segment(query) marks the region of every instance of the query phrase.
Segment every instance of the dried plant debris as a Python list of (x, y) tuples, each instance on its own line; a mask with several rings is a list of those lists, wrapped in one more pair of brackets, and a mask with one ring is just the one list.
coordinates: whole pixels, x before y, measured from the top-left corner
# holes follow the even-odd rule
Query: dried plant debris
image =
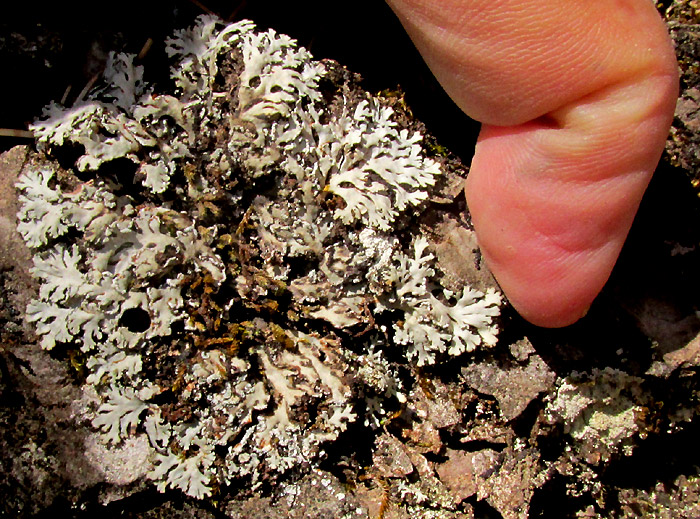
[(249, 21), (226, 25), (205, 15), (167, 41), (175, 87), (171, 93), (158, 93), (144, 79), (143, 69), (129, 54), (110, 55), (102, 84), (71, 109), (52, 104), (32, 127), (41, 149), (50, 155), (68, 149), (78, 154), (72, 174), (51, 162), (26, 170), (17, 183), (21, 205), (18, 228), (34, 255), (33, 275), (41, 281), (38, 295), (26, 312), (46, 350), (61, 348), (76, 351), (87, 369), (85, 384), (100, 396), (92, 423), (112, 445), (146, 434), (152, 450), (150, 476), (160, 489), (177, 488), (198, 499), (243, 478), (254, 488), (294, 469), (319, 462), (326, 446), (357, 420), (376, 428), (406, 399), (396, 362), (424, 366), (495, 344), (501, 296), (491, 288), (485, 293), (467, 287), (456, 293), (443, 288), (427, 238), (409, 226), (444, 173), (440, 163), (423, 153), (421, 133), (398, 127), (391, 107), (367, 94), (359, 95), (326, 80), (331, 65), (318, 62), (286, 35), (256, 31)]

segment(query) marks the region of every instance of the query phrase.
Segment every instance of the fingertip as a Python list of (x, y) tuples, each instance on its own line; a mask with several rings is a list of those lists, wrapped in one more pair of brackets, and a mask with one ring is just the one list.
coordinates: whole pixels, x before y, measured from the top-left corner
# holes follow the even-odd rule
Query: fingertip
[(515, 309), (529, 321), (543, 327), (569, 326), (583, 316), (609, 277), (644, 192), (661, 154), (673, 114), (678, 85), (678, 73), (671, 41), (654, 5), (647, 0), (589, 1), (567, 1), (545, 6), (535, 0), (471, 1), (388, 0), (437, 77), (458, 105), (469, 115), (484, 123), (466, 186), (467, 201), (484, 258)]
[[(646, 81), (640, 81), (631, 93), (626, 84), (603, 91), (599, 97), (581, 99), (566, 109), (568, 121), (563, 127), (542, 119), (511, 127), (483, 126), (465, 188), (468, 206), (484, 258), (513, 306), (527, 320), (541, 327), (560, 327), (570, 325), (582, 317), (606, 282), (619, 254), (643, 194), (660, 155), (668, 128), (648, 96), (639, 95), (650, 89)], [(641, 99), (646, 108), (627, 101), (630, 95)], [(609, 130), (612, 125), (616, 128), (614, 136)]]
[[(501, 208), (501, 217), (491, 213), (489, 217), (495, 225), (482, 225), (479, 218), (473, 218), (483, 257), (513, 308), (527, 321), (537, 326), (548, 328), (557, 328), (571, 325), (584, 316), (607, 281), (625, 237), (608, 236), (606, 243), (576, 250), (566, 247), (527, 224), (521, 226), (521, 219), (512, 219), (507, 209)], [(577, 229), (587, 232), (585, 223), (570, 222), (571, 231), (576, 233)], [(474, 199), (468, 196), (468, 201)]]
[(599, 275), (605, 271), (596, 269), (592, 276), (588, 276), (581, 267), (576, 269), (579, 280), (573, 279), (569, 276), (569, 280), (562, 283), (549, 283), (545, 280), (538, 280), (534, 278), (528, 278), (527, 273), (519, 279), (511, 280), (501, 271), (498, 276), (509, 303), (522, 318), (534, 325), (545, 328), (560, 328), (574, 324), (586, 315), (597, 296), (607, 280), (607, 275)]
[(509, 301), (520, 316), (530, 323), (538, 327), (554, 329), (569, 326), (574, 324), (587, 315), (593, 301), (587, 302), (581, 301), (575, 305), (569, 305), (566, 307), (558, 306), (554, 309), (550, 306), (539, 307), (535, 306), (530, 303), (523, 305), (518, 304), (509, 299)]

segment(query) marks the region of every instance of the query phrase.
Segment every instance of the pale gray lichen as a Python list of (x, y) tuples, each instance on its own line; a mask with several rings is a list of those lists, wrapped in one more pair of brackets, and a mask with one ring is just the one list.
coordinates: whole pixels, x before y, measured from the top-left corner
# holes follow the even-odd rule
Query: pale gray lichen
[(452, 291), (441, 289), (441, 299), (432, 294), (438, 287), (431, 285), (429, 281), (436, 272), (430, 265), (435, 256), (425, 253), (429, 243), (423, 236), (415, 239), (413, 257), (398, 253), (396, 268), (388, 271), (396, 288), (395, 292), (382, 300), (384, 307), (401, 309), (406, 313), (402, 325), (395, 324), (395, 342), (408, 346), (407, 353), (410, 359), (416, 357), (418, 366), (435, 363), (435, 354), (446, 352), (453, 356), (472, 351), (481, 344), (492, 346), (496, 343), (496, 327), (492, 319), (499, 314), (500, 295), (490, 288), (486, 294), (465, 286), (460, 297), (456, 299)]
[(391, 107), (367, 94), (354, 97), (334, 86), (325, 102), (321, 85), (329, 66), (314, 60), (290, 38), (271, 32), (257, 33), (249, 21), (227, 25), (203, 15), (192, 28), (176, 32), (167, 43), (175, 89), (171, 94), (156, 94), (130, 55), (112, 54), (102, 84), (71, 109), (52, 104), (32, 127), (41, 148), (49, 152), (71, 145), (80, 152), (73, 174), (52, 163), (26, 172), (18, 181), (21, 205), (18, 229), (35, 254), (33, 273), (41, 282), (38, 296), (26, 310), (44, 348), (78, 349), (88, 371), (85, 381), (102, 398), (91, 423), (113, 444), (135, 435), (146, 435), (152, 448), (150, 476), (160, 489), (177, 488), (194, 497), (208, 496), (215, 487), (246, 477), (254, 486), (323, 457), (323, 448), (362, 416), (366, 425), (379, 428), (389, 409), (405, 399), (400, 375), (384, 353), (401, 351), (420, 366), (495, 344), (500, 296), (467, 288), (457, 295), (441, 287), (427, 239), (419, 235), (403, 241), (397, 234), (410, 219), (407, 209), (421, 207), (441, 174), (441, 166), (423, 153), (420, 133), (399, 128)]
[(562, 422), (566, 432), (576, 441), (581, 453), (592, 464), (596, 465), (601, 461), (607, 461), (615, 454), (630, 455), (635, 444), (634, 440), (642, 431), (643, 417), (646, 413), (645, 406), (649, 404), (645, 393), (642, 389), (643, 379), (610, 367), (595, 369), (590, 374), (574, 372), (560, 381), (556, 390), (548, 399), (545, 413), (551, 423)]

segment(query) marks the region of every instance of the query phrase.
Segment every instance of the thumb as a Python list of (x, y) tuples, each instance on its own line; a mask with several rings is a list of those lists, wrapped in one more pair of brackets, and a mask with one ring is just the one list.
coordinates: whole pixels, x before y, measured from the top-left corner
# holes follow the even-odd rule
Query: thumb
[(532, 0), (447, 0), (439, 3), (428, 0), (388, 0), (443, 87), (467, 114), (483, 123), (466, 186), (467, 201), (484, 258), (514, 307), (528, 320), (540, 326), (555, 327), (571, 324), (583, 315), (608, 278), (628, 232), (642, 196), (662, 152), (674, 110), (678, 81), (675, 55), (664, 25), (650, 0), (564, 0), (551, 5)]

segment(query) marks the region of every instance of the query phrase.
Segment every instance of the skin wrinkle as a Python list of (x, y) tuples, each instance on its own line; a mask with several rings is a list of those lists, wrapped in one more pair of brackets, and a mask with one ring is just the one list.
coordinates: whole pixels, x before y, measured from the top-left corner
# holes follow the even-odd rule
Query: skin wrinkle
[[(636, 92), (629, 93), (629, 84), (620, 87), (624, 97), (638, 100), (634, 104), (640, 107), (632, 110), (628, 101), (624, 102), (623, 108), (618, 108), (621, 114), (615, 114), (606, 98), (614, 94), (606, 93), (601, 96), (604, 101), (603, 106), (588, 102), (576, 107), (562, 109), (552, 118), (562, 126), (555, 130), (549, 129), (535, 130), (530, 138), (533, 144), (528, 150), (532, 153), (531, 162), (540, 163), (549, 157), (547, 168), (541, 168), (540, 172), (530, 171), (529, 174), (546, 175), (549, 167), (558, 169), (561, 182), (582, 183), (586, 184), (605, 180), (614, 176), (625, 176), (626, 172), (609, 168), (611, 162), (617, 162), (619, 158), (629, 156), (629, 141), (618, 137), (622, 129), (630, 132), (629, 128), (633, 124), (637, 126), (630, 137), (633, 143), (648, 140), (653, 133), (648, 127), (665, 125), (655, 121), (656, 116), (666, 119), (663, 97), (655, 87), (658, 80), (650, 77), (652, 84), (649, 88), (644, 81), (641, 89), (649, 92), (649, 96), (645, 97)], [(649, 158), (646, 153), (637, 156), (635, 161), (626, 168), (632, 173), (638, 173)], [(587, 168), (580, 169), (580, 159), (586, 159)], [(648, 153), (654, 155), (661, 152), (652, 148)], [(608, 122), (610, 118), (618, 124), (612, 125)], [(569, 163), (568, 167), (562, 160)], [(651, 96), (658, 98), (651, 100)]]
[[(610, 234), (617, 228), (628, 212), (618, 207), (611, 209), (604, 219), (598, 218), (594, 210), (590, 209), (580, 212), (575, 215), (567, 215), (565, 204), (558, 206), (550, 206), (551, 218), (561, 220), (556, 225), (552, 225), (550, 221), (540, 222), (538, 218), (533, 218), (531, 211), (524, 214), (530, 221), (528, 226), (536, 237), (533, 241), (545, 239), (553, 244), (556, 248), (569, 254), (580, 252), (586, 253), (600, 248), (610, 241)], [(558, 209), (564, 214), (565, 218), (556, 218), (555, 214)], [(583, 233), (577, 229), (581, 225), (587, 231)]]
[[(542, 280), (542, 285), (527, 291), (529, 297), (547, 287), (545, 292), (562, 293), (561, 285), (571, 279), (577, 277), (583, 272), (591, 282), (596, 282), (596, 275), (590, 271), (596, 269), (589, 266), (607, 258), (616, 258), (619, 253), (619, 249), (609, 241), (595, 250), (577, 251), (570, 251), (561, 247), (549, 236), (534, 234), (529, 237), (536, 246), (532, 248), (527, 242), (523, 242), (523, 247), (528, 249), (533, 257), (546, 255), (550, 260), (546, 264), (542, 262), (534, 262), (532, 266), (532, 272)], [(516, 247), (508, 252), (516, 257), (520, 255)], [(516, 297), (513, 303), (518, 304), (516, 292)], [(508, 275), (517, 274), (517, 270)], [(558, 304), (566, 303), (563, 299)], [(511, 294), (508, 299), (513, 299)]]
[[(478, 95), (482, 97), (493, 96), (493, 89), (489, 87), (486, 78), (498, 75), (497, 81), (503, 83), (513, 83), (513, 89), (507, 89), (500, 104), (527, 103), (523, 99), (537, 97), (537, 92), (549, 85), (549, 77), (561, 72), (554, 61), (548, 58), (548, 53), (552, 52), (552, 42), (531, 36), (535, 29), (528, 27), (528, 20), (534, 17), (529, 16), (524, 19), (517, 19), (517, 23), (511, 23), (517, 15), (510, 13), (505, 20), (487, 25), (494, 26), (494, 33), (508, 32), (516, 44), (505, 48), (497, 43), (498, 38), (490, 37), (472, 37), (468, 34), (459, 35), (453, 34), (445, 40), (444, 49), (464, 49), (461, 54), (483, 56), (489, 56), (488, 60), (479, 59), (470, 61), (469, 66), (458, 68), (469, 74), (469, 78), (465, 78), (463, 74), (458, 75), (461, 82), (470, 81), (483, 86)], [(538, 69), (538, 74), (534, 78), (543, 77), (541, 81), (529, 81), (525, 90), (523, 88), (524, 83), (518, 78), (513, 78), (511, 71), (495, 68), (489, 65), (494, 62), (498, 63), (506, 60), (519, 68)], [(554, 45), (565, 45), (571, 49), (570, 57), (573, 61), (582, 60), (590, 53), (585, 45), (567, 43), (573, 38), (568, 30), (561, 33), (562, 41)], [(580, 74), (568, 74), (568, 81), (572, 83), (580, 83), (582, 79)], [(444, 26), (436, 24), (436, 30), (441, 33), (449, 31)], [(449, 60), (445, 60), (444, 68), (455, 67)], [(486, 72), (482, 74), (473, 72), (482, 69)], [(481, 30), (481, 35), (488, 34), (488, 30)], [(443, 56), (451, 56), (450, 52), (444, 52)], [(536, 26), (536, 20), (532, 20), (531, 25)], [(496, 30), (500, 22), (501, 26)]]
[[(592, 131), (577, 130), (575, 126), (571, 129), (560, 130), (544, 129), (532, 129), (537, 123), (532, 123), (510, 131), (513, 137), (522, 132), (524, 146), (520, 146), (519, 161), (513, 166), (504, 165), (506, 169), (519, 168), (518, 163), (527, 162), (541, 165), (535, 169), (529, 168), (528, 175), (550, 177), (552, 181), (558, 180), (564, 183), (580, 184), (588, 184), (610, 178), (624, 176), (626, 171), (609, 169), (611, 161), (616, 162), (629, 156), (629, 142), (617, 138), (617, 128), (609, 133), (603, 133), (594, 128)], [(624, 169), (634, 173), (642, 169), (642, 164), (649, 158), (644, 154), (630, 157), (637, 160), (629, 162)], [(586, 167), (582, 169), (580, 159), (586, 159)], [(552, 170), (559, 171), (555, 177), (550, 174)], [(642, 136), (648, 132), (637, 130)], [(658, 150), (650, 150), (651, 155), (655, 154)], [(591, 153), (596, 150), (600, 153)]]
[[(526, 237), (534, 242), (534, 246), (526, 240), (522, 240), (519, 248), (509, 246), (508, 254), (517, 259), (523, 257), (520, 248), (527, 250), (529, 256), (533, 259), (532, 264), (523, 265), (529, 271), (529, 275), (540, 280), (538, 285), (525, 288), (521, 286), (508, 294), (509, 299), (516, 308), (523, 307), (523, 301), (527, 301), (529, 310), (526, 316), (529, 320), (536, 321), (545, 319), (553, 326), (560, 326), (571, 323), (573, 312), (575, 321), (589, 305), (581, 305), (579, 299), (571, 297), (571, 288), (581, 275), (592, 285), (602, 285), (607, 278), (607, 273), (603, 273), (599, 268), (600, 264), (613, 263), (621, 248), (613, 242), (607, 242), (597, 249), (582, 251), (565, 251), (547, 237), (543, 240), (536, 234)], [(507, 269), (499, 282), (517, 286), (519, 270)], [(541, 256), (547, 256), (548, 262), (536, 261)], [(487, 261), (498, 261), (488, 257), (488, 253), (484, 251)], [(513, 238), (512, 243), (518, 242)], [(555, 308), (554, 312), (548, 308)]]
[[(663, 74), (639, 78), (637, 77), (616, 82), (579, 99), (575, 102), (550, 112), (550, 116), (557, 121), (560, 128), (590, 128), (594, 130), (610, 129), (611, 124), (624, 125), (633, 118), (637, 122), (641, 122), (664, 106), (665, 92), (659, 91), (658, 83), (663, 84), (668, 81), (667, 75)], [(601, 112), (605, 112), (605, 118), (610, 120), (604, 122), (600, 120)], [(610, 117), (617, 114), (624, 118)], [(635, 105), (635, 110), (629, 109)]]
[[(520, 93), (524, 100), (540, 97), (539, 92), (551, 87), (551, 77), (563, 74), (558, 60), (551, 59), (551, 54), (561, 52), (556, 48), (565, 48), (569, 61), (581, 64), (581, 70), (585, 70), (596, 66), (597, 60), (593, 60), (593, 53), (589, 51), (592, 43), (596, 39), (593, 35), (581, 38), (572, 36), (584, 32), (578, 27), (580, 20), (573, 20), (574, 27), (568, 27), (557, 35), (551, 35), (556, 41), (546, 40), (539, 37), (537, 26), (541, 25), (534, 20), (530, 29), (526, 23), (520, 30), (516, 30), (514, 34), (523, 33), (523, 36), (516, 40), (520, 56), (512, 62), (518, 63), (518, 68), (527, 71), (536, 70), (537, 74), (529, 76), (525, 86), (526, 90)], [(568, 69), (565, 79), (568, 84), (584, 84), (586, 80), (583, 73), (575, 69)], [(535, 118), (542, 114), (531, 117)]]
[[(610, 242), (606, 242), (593, 251), (569, 250), (563, 247), (550, 236), (542, 235), (537, 235), (532, 238), (541, 250), (552, 258), (552, 262), (546, 266), (542, 265), (538, 267), (548, 279), (549, 283), (554, 284), (565, 282), (566, 278), (578, 275), (573, 273), (582, 265), (592, 261), (595, 262), (595, 255), (600, 254), (606, 256), (611, 254), (611, 247)], [(552, 265), (559, 267), (553, 269)], [(619, 252), (614, 252), (615, 257)]]
[[(574, 203), (580, 204), (575, 212), (571, 208), (571, 198), (567, 197), (563, 199), (546, 198), (544, 194), (550, 186), (544, 186), (539, 197), (531, 191), (526, 193), (527, 201), (523, 200), (512, 208), (515, 213), (511, 220), (520, 221), (522, 229), (529, 229), (532, 236), (538, 236), (531, 241), (535, 243), (542, 236), (557, 244), (557, 248), (568, 252), (592, 250), (601, 247), (628, 212), (627, 205), (628, 200), (620, 201), (601, 189), (599, 194), (590, 196), (591, 189), (583, 189), (576, 194)], [(600, 202), (607, 198), (607, 210), (604, 218), (598, 217)], [(543, 205), (547, 207), (547, 215), (532, 211), (532, 209)]]
[[(577, 134), (573, 133), (566, 136), (529, 135), (530, 165), (526, 174), (534, 181), (541, 178), (567, 186), (589, 185), (608, 181), (615, 178), (624, 178), (629, 173), (639, 173), (648, 158), (646, 153), (637, 157), (631, 157), (623, 164), (620, 160), (627, 159), (630, 149), (629, 143), (614, 143), (598, 155), (593, 152), (606, 142), (589, 134)], [(620, 169), (613, 174), (610, 167), (613, 163), (619, 165)], [(539, 130), (540, 134), (547, 132), (562, 132), (562, 130)], [(609, 135), (609, 139), (614, 139), (616, 135)]]

